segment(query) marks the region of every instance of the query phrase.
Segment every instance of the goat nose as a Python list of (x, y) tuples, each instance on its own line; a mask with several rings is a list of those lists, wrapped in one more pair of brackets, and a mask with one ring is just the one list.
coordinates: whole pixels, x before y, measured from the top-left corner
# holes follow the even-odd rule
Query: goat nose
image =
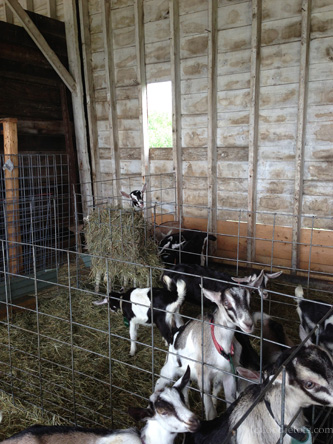
[(248, 333), (251, 333), (253, 331), (254, 327), (253, 322), (244, 322), (244, 326), (243, 330)]
[(198, 430), (200, 423), (199, 419), (197, 417), (193, 417), (188, 421), (189, 427), (189, 431), (192, 433), (196, 432)]

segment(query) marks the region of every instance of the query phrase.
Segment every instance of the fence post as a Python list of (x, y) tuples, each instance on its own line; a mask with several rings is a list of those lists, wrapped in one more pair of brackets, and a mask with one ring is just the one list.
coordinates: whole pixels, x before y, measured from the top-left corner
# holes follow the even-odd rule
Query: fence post
[(0, 119), (3, 126), (4, 150), (4, 164), (6, 211), (7, 240), (8, 244), (8, 259), (9, 257), (8, 271), (14, 274), (18, 274), (20, 271), (22, 259), (22, 252), (20, 228), (19, 209), (19, 179), (18, 156), (17, 119), (13, 118)]

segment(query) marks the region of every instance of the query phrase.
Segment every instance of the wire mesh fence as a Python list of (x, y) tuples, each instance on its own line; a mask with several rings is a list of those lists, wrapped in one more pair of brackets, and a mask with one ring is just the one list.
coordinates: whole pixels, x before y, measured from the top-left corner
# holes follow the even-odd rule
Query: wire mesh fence
[[(158, 175), (147, 178), (146, 208), (141, 213), (131, 209), (131, 201), (115, 194), (121, 190), (130, 191), (143, 188), (142, 178), (127, 178), (117, 185), (112, 181), (98, 184), (99, 189), (108, 190), (110, 198), (96, 196), (90, 198), (88, 219), (81, 211), (80, 192), (73, 195), (75, 238), (75, 249), (58, 241), (60, 219), (67, 228), (72, 213), (62, 215), (57, 212), (54, 200), (55, 191), (50, 187), (47, 194), (53, 197), (51, 203), (41, 200), (32, 213), (32, 197), (29, 203), (28, 219), (36, 214), (35, 223), (26, 222), (31, 235), (15, 242), (9, 240), (4, 227), (1, 237), (0, 279), (3, 283), (3, 297), (0, 303), (2, 334), (0, 360), (2, 369), (1, 388), (15, 403), (22, 402), (26, 410), (36, 408), (44, 415), (55, 415), (57, 423), (85, 426), (126, 427), (134, 425), (126, 413), (130, 405), (145, 405), (154, 389), (169, 350), (154, 324), (139, 329), (136, 356), (129, 355), (131, 341), (128, 328), (128, 319), (124, 319), (121, 311), (113, 312), (109, 304), (97, 306), (92, 302), (100, 301), (112, 290), (120, 291), (122, 287), (162, 287), (161, 274), (170, 268), (170, 264), (163, 262), (158, 246), (157, 233), (165, 223), (163, 235), (172, 231), (176, 241), (185, 232), (201, 231), (217, 237), (204, 252), (210, 268), (238, 277), (248, 276), (253, 273), (283, 271), (282, 276), (267, 283), (268, 298), (264, 299), (254, 292), (251, 297), (252, 310), (257, 313), (258, 324), (253, 333), (246, 334), (259, 356), (261, 371), (265, 365), (264, 347), (273, 345), (290, 346), (264, 337), (262, 313), (270, 315), (271, 319), (280, 323), (291, 342), (296, 345), (301, 343), (295, 290), (299, 283), (303, 285), (305, 298), (331, 306), (332, 258), (333, 243), (330, 230), (317, 227), (333, 225), (333, 219), (302, 216), (301, 225), (304, 231), (299, 241), (299, 262), (296, 271), (291, 265), (291, 214), (258, 213), (255, 240), (256, 255), (249, 261), (247, 255), (246, 210), (219, 208), (218, 214), (225, 215), (219, 220), (217, 232), (210, 233), (208, 228), (209, 208), (186, 206), (178, 208), (176, 204), (173, 175)], [(311, 426), (315, 443), (330, 443), (333, 435), (319, 432), (320, 426), (328, 428), (333, 424), (328, 408), (313, 412)], [(28, 251), (32, 265), (16, 271), (7, 266), (9, 245), (14, 244)], [(203, 325), (208, 322), (203, 316), (204, 307), (185, 302), (181, 311), (185, 322), (199, 317)], [(8, 283), (19, 276), (25, 288), (31, 285), (21, 300), (12, 299)], [(193, 384), (190, 394), (190, 407), (203, 417), (204, 411), (199, 389)], [(47, 259), (42, 263), (42, 257), (55, 259), (56, 276), (39, 275), (40, 263), (43, 270), (51, 268)], [(141, 261), (139, 257), (148, 244), (148, 239), (153, 241), (151, 256)], [(226, 407), (223, 392), (217, 396), (218, 413), (222, 413)], [(95, 216), (91, 241), (87, 243), (87, 228)], [(175, 249), (177, 253), (174, 263), (182, 261), (183, 250), (180, 245)], [(45, 238), (49, 226), (52, 240), (46, 244), (40, 240)], [(139, 252), (132, 252), (131, 247), (140, 244)], [(204, 215), (206, 211), (207, 217), (194, 218), (196, 214)], [(69, 202), (69, 196), (64, 193), (62, 199)], [(193, 263), (200, 263), (197, 252)], [(325, 318), (314, 329), (325, 325)], [(141, 235), (136, 231), (142, 222)], [(99, 242), (101, 249), (92, 250)], [(40, 225), (49, 219), (47, 227)]]

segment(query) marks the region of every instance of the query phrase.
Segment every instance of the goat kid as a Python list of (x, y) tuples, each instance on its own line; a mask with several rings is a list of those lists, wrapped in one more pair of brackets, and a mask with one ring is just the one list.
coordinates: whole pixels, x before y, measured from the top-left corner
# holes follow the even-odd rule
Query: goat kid
[(183, 391), (190, 378), (190, 369), (171, 387), (167, 387), (163, 390), (154, 394), (151, 400), (149, 408), (130, 408), (129, 411), (131, 415), (137, 419), (145, 420), (147, 422), (141, 432), (133, 428), (122, 430), (92, 429), (82, 429), (77, 427), (57, 426), (33, 426), (3, 441), (2, 444), (118, 444), (154, 444), (158, 443), (169, 444), (173, 443), (178, 433), (194, 432), (198, 429), (199, 422), (196, 416), (188, 409), (184, 403)]
[(163, 262), (171, 264), (182, 262), (182, 263), (206, 265), (207, 260), (207, 252), (208, 246), (207, 244), (208, 240), (214, 241), (218, 240), (215, 236), (204, 232), (193, 230), (183, 230), (181, 232), (165, 236), (159, 243), (159, 254)]
[[(305, 338), (329, 311), (333, 306), (321, 300), (308, 300), (304, 299), (304, 294), (302, 286), (300, 284), (295, 290), (295, 295), (297, 299), (297, 311), (300, 320), (299, 335), (302, 342)], [(318, 345), (320, 345), (333, 354), (333, 314), (324, 321), (324, 323), (319, 324), (318, 334)], [(316, 334), (314, 333), (308, 341), (308, 343), (316, 344)]]
[[(169, 291), (163, 288), (132, 288), (124, 293), (112, 292), (100, 302), (92, 302), (96, 305), (101, 305), (109, 303), (111, 311), (115, 312), (120, 310), (129, 323), (129, 330), (131, 342), (130, 355), (134, 356), (136, 352), (137, 344), (136, 344), (139, 325), (151, 326), (152, 319), (159, 330), (162, 336), (169, 345), (172, 342), (173, 334), (183, 323), (182, 319), (179, 313), (180, 308), (184, 300), (186, 292), (186, 286), (184, 281), (178, 280), (176, 291)], [(151, 306), (153, 306), (153, 317), (151, 311)]]
[(131, 206), (137, 209), (143, 209), (144, 207), (144, 196), (147, 186), (145, 182), (141, 190), (134, 190), (130, 192), (130, 194), (127, 193), (123, 191), (121, 191), (121, 195), (129, 199), (131, 199)]
[[(267, 299), (268, 295), (268, 293), (266, 289), (268, 284), (269, 280), (274, 279), (275, 279), (280, 276), (283, 272), (281, 271), (273, 273), (268, 273), (264, 271), (263, 274), (263, 280), (260, 286), (258, 286), (257, 290), (261, 298)], [(231, 279), (235, 282), (252, 286), (252, 282), (257, 280), (257, 276), (256, 273), (252, 274), (252, 275), (244, 277), (232, 277)]]
[[(189, 321), (175, 333), (173, 342), (169, 347), (169, 351), (166, 362), (160, 372), (160, 377), (156, 383), (155, 390), (165, 386), (169, 379), (173, 379), (184, 373), (189, 364), (191, 371), (191, 377), (197, 384), (202, 394), (206, 418), (211, 419), (216, 416), (215, 403), (212, 399), (211, 392), (215, 398), (219, 389), (221, 379), (224, 388), (224, 392), (227, 402), (235, 401), (236, 385), (233, 370), (233, 339), (235, 326), (239, 326), (244, 332), (249, 333), (253, 331), (253, 323), (250, 311), (250, 293), (248, 289), (239, 286), (217, 291), (213, 291), (202, 288), (204, 295), (216, 305), (213, 315), (204, 317), (204, 322), (198, 319)], [(239, 356), (234, 355), (235, 362), (239, 362)]]
[[(251, 384), (229, 408), (225, 413), (211, 421), (202, 421), (199, 430), (192, 435), (186, 435), (185, 444), (213, 444), (217, 443), (236, 444), (275, 444), (280, 440), (281, 426), (282, 380), (282, 371), (272, 383), (272, 377), (291, 354), (295, 351), (296, 346), (283, 352), (276, 364), (271, 368), (270, 375), (262, 384)], [(296, 416), (300, 409), (313, 405), (328, 406), (333, 406), (333, 362), (331, 356), (321, 347), (311, 345), (301, 347), (297, 354), (286, 364), (284, 421), (286, 434), (283, 441), (284, 444), (290, 444), (294, 442), (299, 442), (307, 436), (310, 431), (304, 431), (305, 421), (301, 410), (291, 427), (286, 427)], [(258, 383), (259, 374), (239, 367), (239, 374)], [(261, 400), (248, 412), (263, 390), (267, 390)], [(241, 420), (246, 413), (249, 413), (234, 433), (236, 424)], [(231, 437), (226, 440), (227, 435)]]
[(295, 345), (288, 336), (284, 330), (283, 325), (271, 318), (268, 314), (259, 312), (255, 312), (253, 315), (254, 322), (257, 323), (263, 319), (262, 327), (262, 331), (263, 341), (262, 347), (263, 365), (264, 368), (274, 363), (284, 351), (286, 348), (290, 348)]
[[(202, 281), (205, 288), (214, 291), (222, 291), (234, 285), (235, 280), (237, 283), (239, 279), (246, 283), (250, 290), (255, 290), (265, 298), (268, 295), (265, 289), (268, 281), (267, 275), (263, 269), (258, 276), (255, 274), (245, 278), (235, 278), (226, 273), (198, 265), (176, 264), (175, 266), (163, 273), (162, 278), (163, 284), (171, 291), (174, 284), (179, 278), (186, 282), (187, 291), (186, 300), (194, 304), (201, 306), (202, 297), (201, 284)], [(216, 308), (213, 302), (203, 297), (203, 303), (205, 307)], [(171, 278), (171, 280), (166, 278)]]

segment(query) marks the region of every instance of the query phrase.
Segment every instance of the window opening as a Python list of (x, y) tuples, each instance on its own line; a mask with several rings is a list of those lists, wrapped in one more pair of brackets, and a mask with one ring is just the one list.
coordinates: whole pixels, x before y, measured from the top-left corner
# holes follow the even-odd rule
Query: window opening
[(148, 115), (148, 132), (149, 148), (168, 147), (172, 147), (172, 96), (171, 81), (163, 82), (153, 83), (147, 84)]

